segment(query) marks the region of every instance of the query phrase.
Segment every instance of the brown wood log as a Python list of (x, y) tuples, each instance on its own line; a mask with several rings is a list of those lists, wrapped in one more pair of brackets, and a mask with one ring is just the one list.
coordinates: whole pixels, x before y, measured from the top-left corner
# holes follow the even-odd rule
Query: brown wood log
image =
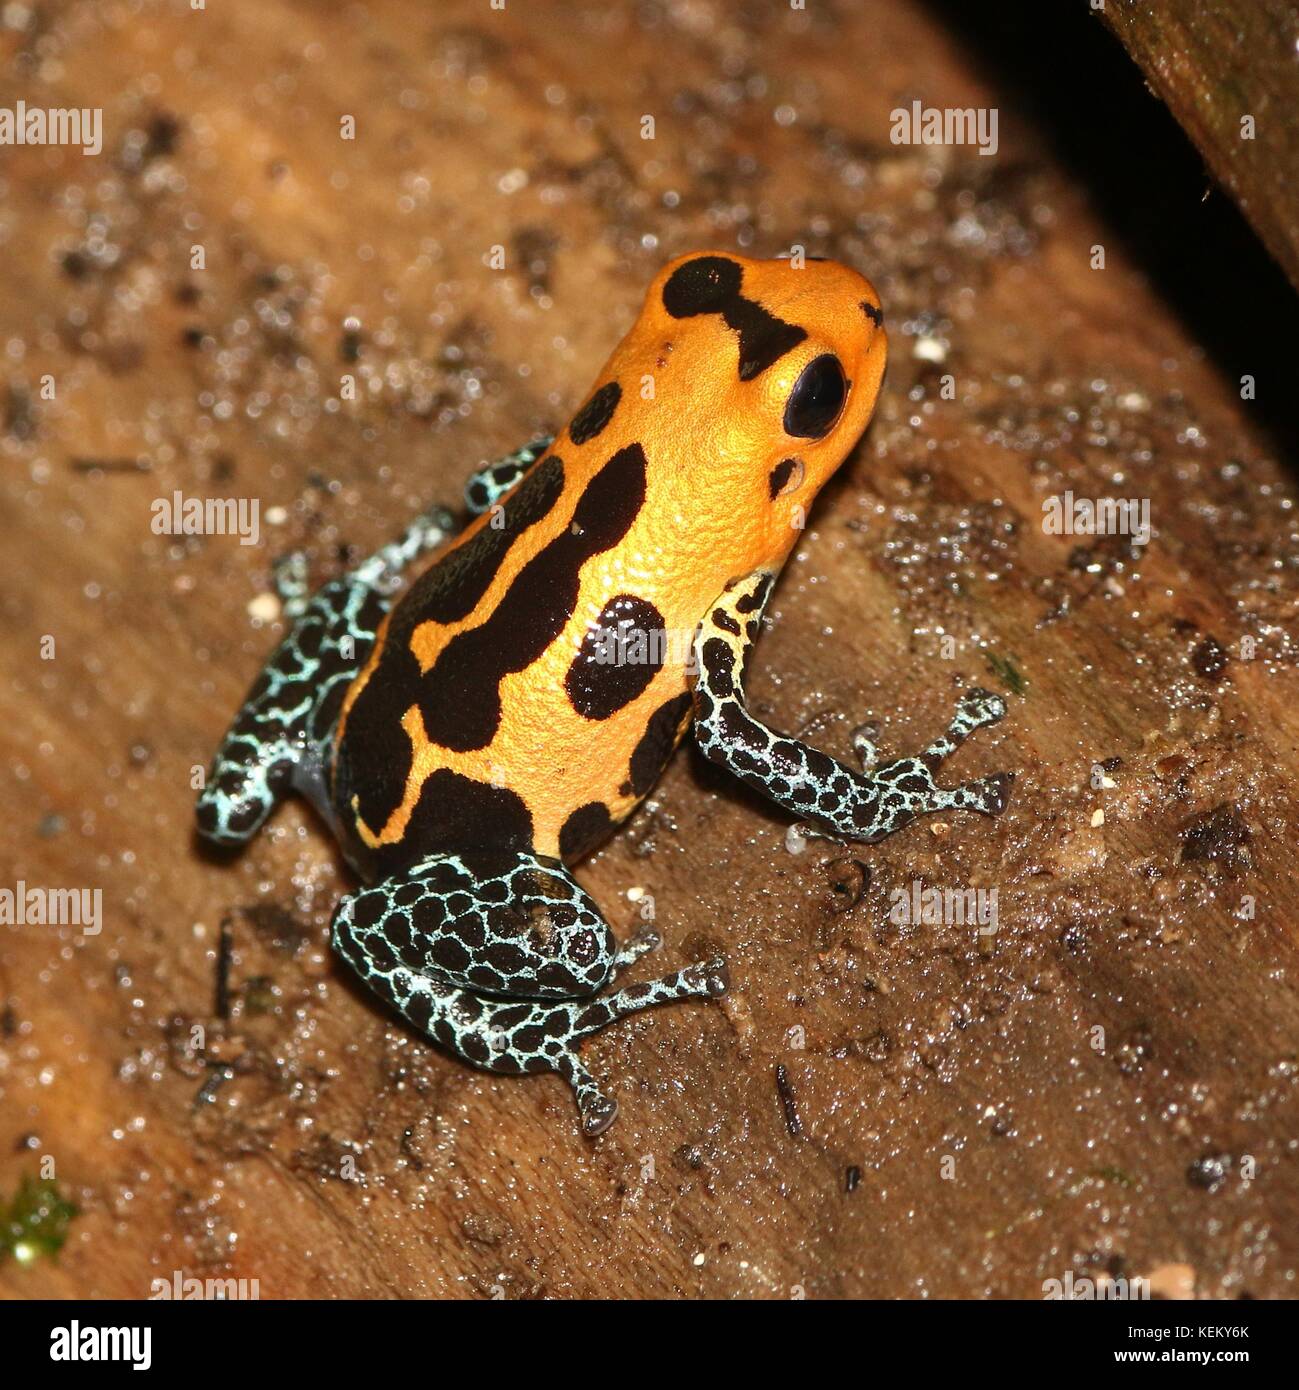
[(1296, 8), (1289, 0), (1149, 0), (1107, 0), (1101, 13), (1201, 152), (1213, 175), (1229, 192), (1294, 284), (1299, 287), (1299, 176), (1299, 78), (1296, 74)]
[[(931, 11), (914, 3), (654, 7), (375, 3), (341, 8), (266, 0), (255, 6), (43, 9), (1, 38), (11, 94), (104, 109), (104, 154), (29, 147), (4, 151), (0, 513), (4, 521), (0, 883), (100, 889), (103, 930), (0, 926), (0, 1196), (48, 1159), (79, 1212), (58, 1260), (0, 1261), (3, 1295), (145, 1295), (172, 1275), (256, 1280), (261, 1296), (1041, 1296), (1046, 1279), (1142, 1276), (1167, 1293), (1290, 1295), (1299, 1255), (1296, 775), (1299, 741), (1295, 487), (1243, 371), (1282, 394), (1252, 355), (1210, 356), (1098, 212), (1093, 197)], [(619, 1122), (596, 1143), (581, 1138), (563, 1082), (476, 1074), (387, 1015), (329, 955), (327, 921), (349, 880), (318, 821), (293, 803), (243, 856), (224, 862), (194, 844), (191, 785), (277, 635), (259, 623), (274, 555), (306, 545), (321, 579), (432, 500), (455, 501), (469, 468), (566, 418), (668, 256), (707, 245), (773, 255), (796, 243), (861, 267), (881, 290), (894, 352), (876, 423), (819, 505), (777, 594), (749, 685), (759, 715), (847, 757), (852, 726), (875, 717), (886, 753), (911, 751), (942, 729), (961, 685), (993, 683), (1012, 696), (1009, 719), (967, 744), (946, 775), (1018, 774), (1002, 819), (930, 818), (880, 846), (787, 845), (788, 820), (682, 750), (647, 806), (580, 875), (622, 934), (650, 894), (666, 945), (646, 973), (721, 949), (732, 965), (729, 1000), (639, 1016), (592, 1039), (586, 1056), (622, 1101)], [(889, 113), (918, 96), (931, 106), (1000, 106), (1000, 152), (892, 145)], [(154, 534), (151, 508), (174, 493), (260, 500), (261, 542)], [(1063, 494), (1148, 501), (1152, 539), (1049, 533), (1042, 505)], [(893, 909), (912, 886), (996, 892), (996, 931), (953, 920), (904, 922)], [(1227, 328), (1241, 309), (1215, 280), (1200, 295)], [(227, 1019), (215, 1001), (223, 922), (231, 941)]]

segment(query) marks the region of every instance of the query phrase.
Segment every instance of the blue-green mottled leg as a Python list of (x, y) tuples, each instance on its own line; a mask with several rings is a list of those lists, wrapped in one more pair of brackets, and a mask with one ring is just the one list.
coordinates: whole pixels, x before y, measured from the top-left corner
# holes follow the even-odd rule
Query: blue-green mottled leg
[[(981, 688), (963, 694), (949, 729), (918, 756), (897, 759), (862, 773), (819, 751), (775, 732), (752, 717), (745, 706), (741, 681), (746, 653), (758, 634), (762, 613), (772, 586), (772, 575), (760, 572), (729, 585), (705, 619), (696, 638), (695, 731), (703, 753), (787, 809), (846, 838), (873, 843), (895, 833), (919, 815), (946, 809), (963, 809), (990, 815), (1000, 814), (1007, 802), (1013, 775), (1004, 772), (947, 790), (934, 783), (934, 772), (973, 730), (998, 722), (1007, 712), (1002, 698)], [(854, 744), (865, 768), (871, 768), (876, 756), (873, 742), (863, 728), (854, 733)]]
[(874, 728), (867, 725), (860, 725), (852, 732), (852, 742), (863, 772), (871, 772), (878, 762), (878, 749), (874, 739)]
[(577, 1059), (579, 1040), (621, 1017), (654, 1004), (721, 993), (727, 985), (722, 961), (687, 968), (657, 981), (599, 995), (615, 974), (657, 944), (653, 931), (641, 931), (619, 951), (594, 902), (558, 863), (518, 851), (491, 855), (447, 855), (425, 861), (401, 878), (366, 889), (340, 903), (333, 922), (333, 946), (371, 988), (435, 1041), (479, 1067), (507, 1075), (556, 1070), (573, 1085), (585, 1133), (600, 1134), (612, 1121), (617, 1109)]
[(196, 807), (198, 828), (205, 837), (221, 845), (242, 845), (256, 833), (280, 798), (296, 786), (320, 802), (321, 750), (337, 717), (348, 685), (373, 648), (375, 636), (406, 566), (444, 541), (455, 524), (450, 514), (439, 507), (422, 515), (396, 540), (382, 547), (348, 574), (323, 586), (314, 596), (306, 598), (305, 560), (294, 552), (277, 563), (276, 581), (290, 628), (254, 684), (219, 747)]
[(616, 978), (645, 955), (659, 948), (663, 940), (656, 930), (648, 925), (642, 925), (618, 950), (613, 961), (611, 980)]
[(574, 1051), (561, 1050), (556, 1059), (556, 1070), (567, 1079), (573, 1090), (583, 1130), (588, 1136), (595, 1137), (607, 1130), (617, 1117), (618, 1105), (617, 1100), (605, 1093), (592, 1075), (583, 1065)]
[(508, 852), (437, 856), (419, 863), (399, 877), (379, 883), (341, 901), (334, 916), (334, 942), (369, 983), (373, 970), (401, 968), (450, 986), (508, 998), (572, 998), (593, 994), (609, 981), (618, 947), (596, 904), (561, 864), (526, 852)]
[(465, 489), (465, 502), (471, 516), (477, 516), (487, 511), (518, 483), (534, 462), (544, 454), (553, 441), (552, 435), (537, 438), (513, 453), (488, 465), (471, 475)]

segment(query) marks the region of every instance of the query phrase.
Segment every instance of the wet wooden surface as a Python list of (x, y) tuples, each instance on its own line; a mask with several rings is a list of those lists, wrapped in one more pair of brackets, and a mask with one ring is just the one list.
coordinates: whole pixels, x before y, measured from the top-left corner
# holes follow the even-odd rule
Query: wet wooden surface
[[(270, 1296), (1041, 1296), (1046, 1279), (1146, 1276), (1163, 1293), (1290, 1295), (1299, 1263), (1296, 878), (1299, 584), (1285, 384), (1248, 331), (1249, 248), (1215, 252), (1193, 180), (1149, 202), (1148, 217), (1212, 263), (1193, 297), (1172, 305), (1149, 243), (1074, 165), (941, 6), (788, 4), (316, 6), (270, 1), (242, 9), (51, 5), (3, 36), (1, 100), (104, 106), (105, 153), (12, 148), (0, 154), (3, 390), (3, 883), (102, 889), (103, 931), (0, 926), (0, 1195), (48, 1159), (81, 1209), (59, 1260), (0, 1264), (4, 1295), (148, 1295), (154, 1278), (241, 1276)], [(647, 1014), (592, 1039), (585, 1055), (621, 1098), (621, 1119), (598, 1143), (581, 1139), (561, 1080), (488, 1078), (438, 1053), (382, 1011), (329, 957), (326, 924), (347, 878), (318, 823), (295, 803), (243, 857), (221, 862), (193, 844), (191, 785), (278, 630), (258, 623), (273, 555), (305, 543), (321, 578), (432, 499), (454, 500), (470, 467), (567, 416), (669, 254), (710, 246), (774, 255), (797, 243), (861, 267), (882, 292), (894, 353), (876, 424), (822, 501), (778, 592), (750, 685), (760, 714), (846, 756), (852, 726), (873, 715), (886, 752), (910, 751), (942, 727), (961, 683), (995, 683), (1012, 695), (1009, 719), (969, 743), (948, 775), (1018, 774), (1003, 820), (932, 819), (869, 851), (814, 843), (792, 854), (785, 819), (682, 751), (648, 805), (580, 876), (624, 932), (649, 894), (667, 944), (646, 972), (722, 949), (735, 982), (730, 1001)], [(999, 106), (999, 153), (890, 144), (890, 111), (909, 102)], [(151, 504), (174, 493), (261, 501), (261, 542), (153, 534)], [(1151, 543), (1045, 533), (1042, 502), (1063, 492), (1149, 501)], [(891, 919), (895, 893), (912, 886), (996, 890), (997, 930)], [(217, 1020), (214, 985), (222, 921), (232, 941), (230, 1020)], [(1118, 166), (1132, 131), (1102, 130)], [(197, 1104), (218, 1060), (235, 1075)], [(1293, 315), (1283, 294), (1264, 293), (1274, 320)]]

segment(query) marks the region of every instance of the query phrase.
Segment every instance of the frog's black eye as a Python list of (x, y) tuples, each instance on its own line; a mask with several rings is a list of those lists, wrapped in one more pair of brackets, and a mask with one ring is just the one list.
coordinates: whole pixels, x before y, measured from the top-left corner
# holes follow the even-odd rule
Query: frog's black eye
[(816, 439), (824, 437), (841, 414), (848, 391), (848, 383), (839, 360), (833, 354), (825, 354), (816, 358), (804, 368), (789, 397), (784, 416), (784, 431), (794, 437)]

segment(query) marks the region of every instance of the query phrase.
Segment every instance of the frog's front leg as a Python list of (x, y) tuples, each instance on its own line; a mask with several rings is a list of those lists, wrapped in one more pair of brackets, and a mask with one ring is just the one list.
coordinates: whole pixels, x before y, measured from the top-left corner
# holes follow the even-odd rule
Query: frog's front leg
[(703, 622), (694, 642), (696, 738), (704, 754), (790, 811), (849, 839), (873, 843), (895, 833), (921, 814), (956, 808), (996, 816), (1006, 807), (1013, 775), (1005, 772), (948, 789), (936, 785), (934, 774), (945, 759), (976, 729), (999, 722), (1007, 710), (1002, 698), (979, 688), (963, 695), (947, 732), (917, 756), (896, 759), (874, 768), (875, 747), (863, 730), (854, 739), (867, 772), (860, 772), (817, 750), (774, 731), (753, 718), (745, 706), (741, 680), (747, 653), (757, 635), (774, 576), (761, 571), (727, 587)]
[(470, 515), (477, 516), (487, 511), (518, 483), (535, 461), (543, 455), (553, 442), (553, 436), (544, 436), (533, 440), (515, 452), (488, 465), (471, 475), (465, 489), (465, 503)]
[(514, 852), (436, 856), (415, 866), (404, 875), (341, 900), (333, 921), (333, 943), (340, 954), (375, 992), (436, 1041), (481, 1068), (509, 1074), (556, 1070), (573, 1085), (585, 1133), (599, 1134), (612, 1122), (617, 1107), (579, 1062), (579, 1041), (620, 1017), (661, 1002), (720, 994), (725, 988), (725, 968), (719, 960), (602, 996), (598, 993), (621, 970), (658, 943), (652, 932), (641, 932), (620, 950), (596, 905), (558, 862)]
[(446, 510), (434, 507), (415, 520), (398, 538), (382, 547), (349, 573), (323, 586), (314, 596), (306, 597), (305, 562), (297, 551), (276, 564), (276, 580), (290, 627), (254, 684), (219, 747), (195, 810), (200, 834), (224, 846), (244, 843), (256, 833), (280, 798), (295, 786), (315, 792), (321, 774), (316, 762), (337, 716), (347, 688), (372, 650), (377, 633), (405, 567), (446, 540), (455, 522)]

